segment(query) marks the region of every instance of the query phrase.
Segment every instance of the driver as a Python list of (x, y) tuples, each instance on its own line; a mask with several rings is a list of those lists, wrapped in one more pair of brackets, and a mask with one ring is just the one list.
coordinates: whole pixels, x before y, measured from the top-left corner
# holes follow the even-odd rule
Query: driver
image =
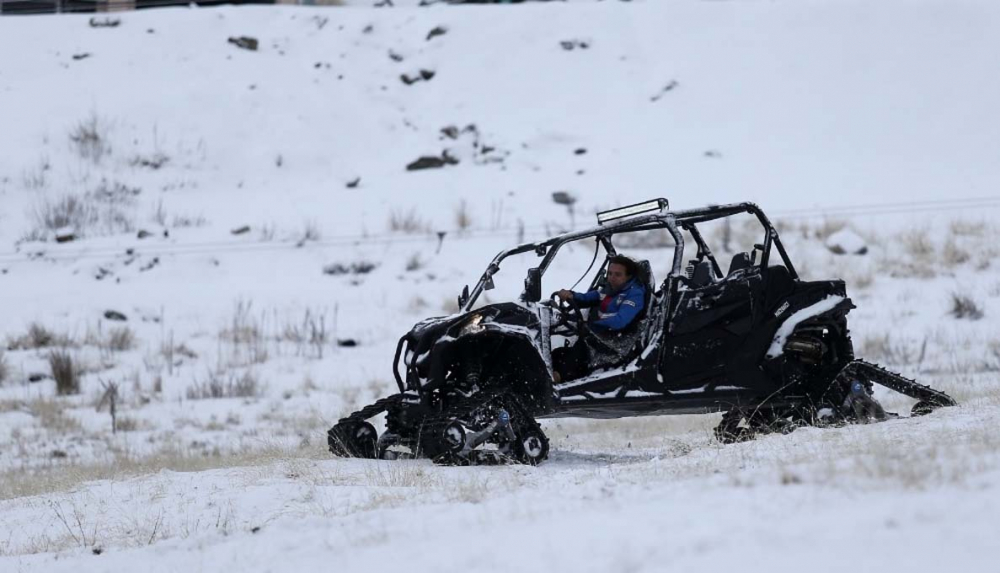
[(632, 259), (621, 254), (609, 258), (606, 288), (592, 290), (586, 293), (579, 293), (564, 289), (557, 292), (558, 297), (563, 301), (573, 300), (582, 307), (598, 307), (596, 319), (590, 322), (591, 335), (581, 336), (572, 346), (553, 350), (554, 379), (556, 383), (586, 375), (590, 367), (611, 363), (624, 356), (631, 346), (631, 340), (625, 339), (623, 331), (631, 324), (644, 306), (646, 286), (636, 279), (638, 264)]

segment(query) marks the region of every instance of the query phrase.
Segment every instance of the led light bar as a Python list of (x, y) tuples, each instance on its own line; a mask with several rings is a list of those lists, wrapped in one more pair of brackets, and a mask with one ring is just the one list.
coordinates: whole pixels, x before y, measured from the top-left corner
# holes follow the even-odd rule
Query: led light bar
[(597, 213), (598, 224), (602, 225), (607, 222), (624, 218), (640, 214), (654, 212), (669, 208), (669, 204), (666, 199), (661, 198), (653, 200)]

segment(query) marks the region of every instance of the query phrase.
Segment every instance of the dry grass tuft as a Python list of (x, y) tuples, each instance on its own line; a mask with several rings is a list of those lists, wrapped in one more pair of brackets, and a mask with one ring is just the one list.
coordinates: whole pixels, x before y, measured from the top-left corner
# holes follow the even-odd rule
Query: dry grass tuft
[(118, 352), (130, 350), (136, 346), (136, 339), (135, 332), (127, 326), (111, 328), (107, 337), (106, 344), (109, 350)]
[(473, 222), (467, 201), (463, 199), (454, 210), (454, 217), (456, 228), (461, 232), (465, 231), (471, 227)]
[(263, 389), (254, 373), (248, 371), (240, 375), (231, 372), (224, 378), (218, 375), (211, 374), (208, 380), (201, 382), (196, 380), (186, 391), (186, 397), (191, 400), (226, 398), (256, 398), (262, 394)]
[(958, 319), (978, 320), (984, 317), (984, 312), (980, 306), (973, 300), (969, 296), (956, 293), (952, 293), (952, 307), (950, 311), (951, 315)]
[(42, 427), (56, 434), (67, 434), (80, 431), (81, 427), (80, 423), (75, 419), (65, 414), (66, 405), (54, 398), (40, 398), (27, 403), (27, 408), (29, 413), (37, 418)]
[(0, 385), (3, 385), (8, 379), (10, 375), (10, 367), (5, 355), (5, 351), (0, 347)]
[(48, 359), (52, 375), (56, 383), (57, 395), (80, 394), (80, 372), (69, 353), (63, 350), (56, 350), (49, 353)]
[(964, 264), (972, 258), (969, 252), (959, 246), (953, 237), (949, 236), (942, 249), (941, 256), (943, 264), (950, 266), (954, 266)]
[(111, 148), (108, 137), (110, 129), (109, 125), (94, 112), (89, 117), (80, 122), (69, 131), (69, 140), (79, 156), (96, 164), (106, 155), (110, 154)]
[(431, 225), (417, 214), (415, 209), (411, 209), (406, 212), (394, 210), (390, 213), (388, 224), (389, 231), (396, 232), (415, 234), (431, 232)]
[(67, 347), (75, 345), (74, 341), (67, 335), (56, 333), (36, 322), (29, 325), (27, 332), (25, 334), (15, 338), (8, 337), (7, 346), (9, 350), (27, 350), (52, 347)]

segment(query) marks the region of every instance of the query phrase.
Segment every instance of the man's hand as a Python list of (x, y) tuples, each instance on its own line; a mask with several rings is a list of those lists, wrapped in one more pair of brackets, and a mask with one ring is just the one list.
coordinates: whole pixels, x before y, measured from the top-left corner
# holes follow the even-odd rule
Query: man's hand
[(560, 299), (565, 302), (566, 301), (573, 298), (573, 292), (565, 289), (560, 289), (557, 294)]

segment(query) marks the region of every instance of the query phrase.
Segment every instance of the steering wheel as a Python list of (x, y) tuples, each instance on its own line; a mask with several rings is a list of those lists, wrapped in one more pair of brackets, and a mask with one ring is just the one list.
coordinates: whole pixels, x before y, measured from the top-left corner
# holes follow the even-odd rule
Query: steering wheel
[[(553, 328), (553, 332), (557, 327), (565, 326), (574, 334), (581, 336), (585, 335), (589, 330), (587, 326), (586, 320), (583, 316), (580, 306), (572, 297), (564, 301), (559, 298), (558, 291), (550, 294), (550, 305), (560, 311), (559, 318)], [(571, 324), (571, 317), (575, 319), (575, 324)]]

